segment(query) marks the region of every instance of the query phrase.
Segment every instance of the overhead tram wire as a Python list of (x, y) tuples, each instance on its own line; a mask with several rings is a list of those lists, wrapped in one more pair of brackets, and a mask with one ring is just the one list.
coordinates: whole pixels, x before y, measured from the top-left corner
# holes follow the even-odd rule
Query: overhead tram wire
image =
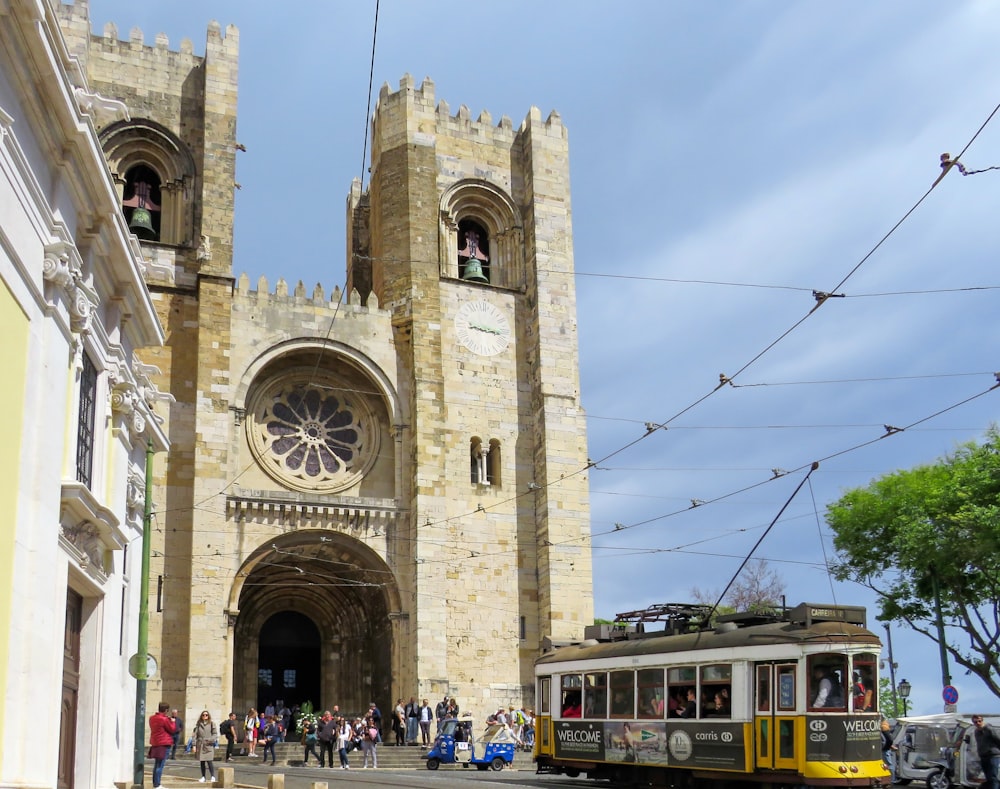
[[(720, 381), (718, 385), (680, 410), (663, 422), (649, 424), (646, 432), (596, 461), (589, 460), (585, 466), (564, 475), (559, 480), (543, 485), (543, 489), (560, 481), (577, 476), (638, 444), (660, 429), (664, 429), (671, 423), (706, 400), (728, 383), (732, 384), (733, 379), (744, 372), (795, 330), (839, 289), (852, 276), (858, 271), (929, 195), (948, 172), (948, 167), (924, 194), (857, 264), (840, 281), (830, 293), (813, 292), (818, 302), (810, 311), (748, 361), (731, 376), (720, 374)], [(963, 148), (960, 154), (951, 161), (956, 164), (1000, 109), (998, 104)], [(508, 503), (526, 495), (533, 495), (537, 490), (509, 497), (482, 509), (486, 511)], [(374, 44), (377, 27), (378, 0), (376, 0), (375, 34), (373, 34), (373, 50), (370, 74), (369, 103), (374, 62)], [(462, 516), (456, 516), (435, 523), (446, 523)], [(367, 146), (367, 114), (366, 110), (365, 141)], [(326, 337), (334, 326), (332, 321)], [(353, 261), (348, 260), (348, 272)], [(317, 369), (321, 359), (317, 358)]]
[[(771, 483), (783, 477), (872, 445), (889, 437), (908, 431), (914, 427), (958, 408), (1000, 388), (1000, 374), (996, 374), (997, 382), (992, 387), (929, 414), (903, 427), (884, 425), (882, 435), (829, 454), (809, 463), (804, 464), (768, 478), (704, 501), (699, 500), (697, 506), (702, 507), (725, 500)], [(583, 537), (564, 540), (557, 543), (550, 543), (553, 547), (577, 543), (584, 538), (588, 540), (644, 526), (688, 512), (696, 505), (692, 505), (627, 525), (617, 524), (613, 528), (597, 533), (592, 532)], [(417, 527), (421, 529), (459, 523), (470, 516), (477, 514), (478, 510), (461, 515), (428, 522)], [(460, 549), (463, 553), (468, 550), (471, 556), (491, 557), (516, 552), (516, 548), (493, 551), (483, 550)], [(169, 512), (186, 511), (190, 508), (177, 508), (154, 514), (154, 519)], [(438, 544), (445, 548), (455, 548), (450, 540), (441, 540)], [(436, 560), (443, 563), (455, 561), (453, 556)], [(506, 499), (510, 502), (527, 494), (519, 494)], [(167, 531), (165, 527), (160, 527), (157, 520), (157, 530)], [(427, 537), (422, 535), (421, 540), (426, 541)], [(483, 508), (482, 512), (486, 512), (489, 508)]]
[[(947, 173), (947, 169), (934, 182), (931, 186), (902, 217), (854, 266), (830, 292), (814, 291), (817, 303), (802, 317), (743, 365), (732, 375), (720, 374), (720, 381), (717, 386), (682, 409), (665, 421), (652, 426), (647, 432), (594, 462), (590, 462), (587, 466), (575, 473), (580, 473), (594, 465), (602, 463), (641, 442), (658, 430), (664, 428), (673, 421), (702, 403), (749, 368), (800, 326), (824, 304), (854, 275), (915, 211), (938, 185)], [(958, 161), (1000, 109), (998, 104), (963, 148), (961, 153), (952, 162)]]

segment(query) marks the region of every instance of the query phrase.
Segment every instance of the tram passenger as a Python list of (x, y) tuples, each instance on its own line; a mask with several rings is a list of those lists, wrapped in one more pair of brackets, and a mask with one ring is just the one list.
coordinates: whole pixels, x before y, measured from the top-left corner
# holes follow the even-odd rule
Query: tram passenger
[(693, 718), (697, 717), (697, 696), (694, 687), (687, 689), (686, 696), (686, 700), (684, 706), (676, 711), (678, 716), (682, 718)]
[(714, 709), (710, 717), (721, 717), (728, 718), (732, 716), (727, 697), (723, 695), (723, 691), (718, 691), (714, 697)]
[(816, 708), (839, 708), (844, 706), (842, 690), (839, 679), (833, 670), (826, 666), (816, 665), (813, 671), (814, 680), (817, 684), (817, 691), (812, 706)]
[(580, 694), (576, 693), (566, 694), (566, 696), (563, 704), (562, 717), (567, 718), (580, 718), (582, 713), (580, 702)]

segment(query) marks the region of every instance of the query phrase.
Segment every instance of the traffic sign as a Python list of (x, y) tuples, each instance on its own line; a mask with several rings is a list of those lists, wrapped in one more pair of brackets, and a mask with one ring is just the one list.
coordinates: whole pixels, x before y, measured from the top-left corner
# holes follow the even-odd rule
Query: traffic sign
[(951, 685), (948, 685), (943, 688), (942, 697), (945, 703), (950, 705), (957, 703), (959, 696), (958, 689)]

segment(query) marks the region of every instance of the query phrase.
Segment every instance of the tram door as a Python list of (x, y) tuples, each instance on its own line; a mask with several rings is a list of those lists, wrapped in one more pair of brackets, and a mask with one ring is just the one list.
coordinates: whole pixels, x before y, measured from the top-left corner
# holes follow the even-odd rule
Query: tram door
[(797, 663), (757, 663), (755, 667), (754, 701), (755, 739), (755, 764), (758, 769), (796, 769), (795, 734), (796, 685)]

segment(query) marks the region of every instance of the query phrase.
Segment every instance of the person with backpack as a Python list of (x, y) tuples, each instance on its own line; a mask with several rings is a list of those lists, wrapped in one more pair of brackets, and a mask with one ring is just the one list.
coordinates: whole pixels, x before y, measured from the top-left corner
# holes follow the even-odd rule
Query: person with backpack
[(231, 762), (238, 732), (237, 733), (238, 726), (235, 712), (230, 712), (228, 719), (221, 723), (219, 729), (221, 735), (225, 737), (227, 742), (225, 760), (227, 762)]

